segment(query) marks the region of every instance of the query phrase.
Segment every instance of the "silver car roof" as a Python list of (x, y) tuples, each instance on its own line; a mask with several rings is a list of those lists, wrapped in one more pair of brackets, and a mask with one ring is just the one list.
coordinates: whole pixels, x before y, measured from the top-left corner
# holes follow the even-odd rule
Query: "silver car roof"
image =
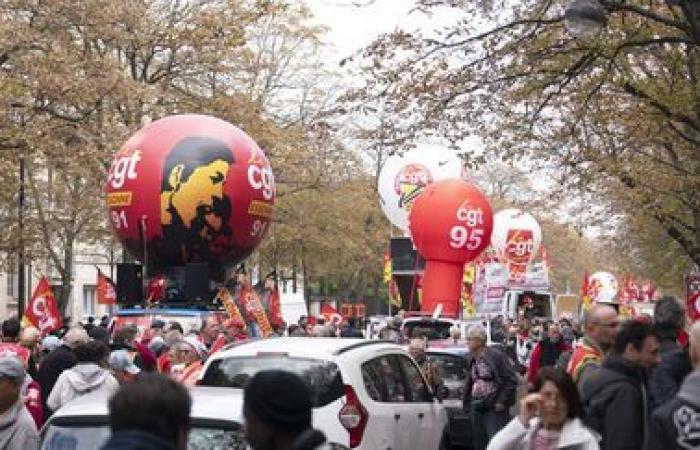
[[(202, 420), (227, 421), (242, 424), (243, 391), (218, 387), (205, 387), (197, 386), (189, 389), (192, 399), (191, 417), (193, 421)], [(109, 395), (104, 393), (96, 392), (78, 398), (68, 403), (61, 408), (50, 418), (49, 423), (58, 419), (65, 419), (69, 417), (90, 417), (94, 420), (104, 416), (105, 425), (108, 421), (108, 405)]]

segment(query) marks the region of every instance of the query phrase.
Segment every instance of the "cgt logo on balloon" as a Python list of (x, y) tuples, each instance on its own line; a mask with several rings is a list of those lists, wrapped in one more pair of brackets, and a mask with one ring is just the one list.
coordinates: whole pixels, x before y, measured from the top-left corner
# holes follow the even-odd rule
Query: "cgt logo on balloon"
[(456, 249), (465, 248), (471, 251), (477, 250), (482, 245), (484, 237), (484, 211), (479, 207), (472, 207), (466, 202), (459, 207), (456, 213), (456, 217), (462, 224), (455, 225), (450, 230), (450, 246)]
[(398, 173), (395, 182), (395, 191), (399, 198), (398, 206), (410, 211), (414, 201), (422, 192), (425, 187), (433, 182), (433, 178), (428, 168), (421, 164), (408, 164)]

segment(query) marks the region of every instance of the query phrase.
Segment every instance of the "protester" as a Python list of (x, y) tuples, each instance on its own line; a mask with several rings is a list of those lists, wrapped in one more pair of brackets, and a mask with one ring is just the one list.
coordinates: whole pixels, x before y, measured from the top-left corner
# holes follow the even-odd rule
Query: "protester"
[(199, 336), (202, 342), (208, 350), (212, 345), (218, 336), (221, 330), (221, 325), (217, 317), (213, 315), (208, 315), (204, 320), (201, 327)]
[(95, 326), (88, 332), (88, 336), (93, 340), (100, 341), (109, 346), (111, 337), (109, 332), (106, 328), (99, 326)]
[(41, 340), (40, 347), (40, 355), (39, 362), (43, 361), (44, 357), (61, 346), (63, 342), (56, 336), (52, 335), (48, 335)]
[(183, 339), (182, 333), (176, 329), (171, 329), (165, 334), (164, 341), (164, 346), (157, 358), (157, 369), (160, 374), (171, 374), (171, 356), (170, 351), (174, 345), (176, 343)]
[(635, 320), (630, 320), (622, 324), (615, 339), (611, 354), (606, 356), (601, 367), (594, 368), (579, 385), (582, 400), (586, 413), (586, 423), (602, 436), (601, 448), (605, 450), (638, 450), (643, 448), (647, 435), (647, 422), (649, 414), (648, 396), (644, 372), (659, 363), (659, 341), (652, 326)]
[(83, 327), (89, 335), (90, 333), (96, 326), (94, 322), (95, 322), (95, 317), (93, 316), (89, 316), (87, 320), (87, 322)]
[(488, 446), (488, 450), (549, 450), (560, 449), (599, 450), (598, 436), (583, 424), (583, 410), (576, 387), (569, 376), (563, 370), (550, 367), (542, 367), (535, 380), (533, 392), (520, 401), (519, 415), (493, 437)]
[(13, 356), (0, 356), (0, 449), (7, 450), (38, 450), (40, 446), (40, 439), (35, 422), (25, 406), (21, 393), (26, 374), (23, 362)]
[(348, 317), (345, 323), (341, 328), (340, 333), (340, 337), (345, 338), (363, 338), (364, 336), (361, 331), (357, 327), (357, 318), (353, 317)]
[(230, 343), (241, 342), (250, 338), (244, 330), (244, 325), (243, 320), (231, 318), (222, 322), (221, 327), (221, 331), (213, 343), (209, 350), (210, 355), (214, 353)]
[(585, 334), (581, 341), (575, 345), (567, 367), (567, 372), (572, 378), (574, 382), (578, 385), (588, 370), (600, 366), (605, 354), (612, 345), (616, 336), (619, 323), (617, 312), (611, 306), (598, 303), (585, 312), (583, 325)]
[(186, 450), (192, 401), (186, 389), (176, 382), (164, 376), (155, 374), (146, 374), (136, 382), (123, 385), (109, 401), (109, 417), (111, 436), (101, 450)]
[(73, 367), (61, 373), (47, 400), (47, 404), (53, 412), (75, 398), (98, 391), (104, 391), (110, 394), (118, 389), (119, 384), (109, 371), (100, 365), (104, 365), (109, 354), (109, 349), (104, 343), (97, 341), (91, 341), (75, 347), (75, 355), (78, 363)]
[(22, 361), (26, 365), (28, 364), (31, 356), (30, 351), (26, 348), (20, 345), (19, 338), (21, 329), (19, 320), (14, 317), (4, 320), (1, 327), (2, 333), (2, 343), (0, 343), (0, 354), (10, 354), (14, 355)]
[(246, 439), (253, 450), (319, 450), (326, 447), (323, 433), (312, 428), (312, 406), (310, 389), (297, 375), (279, 370), (257, 372), (248, 382), (245, 387), (243, 413), (245, 424)]
[(184, 330), (182, 326), (179, 322), (175, 320), (172, 320), (167, 323), (165, 328), (164, 329), (164, 333), (166, 334), (169, 332), (174, 330), (179, 332), (182, 335), (184, 335)]
[(148, 372), (155, 371), (157, 365), (155, 355), (149, 350), (147, 346), (140, 344), (136, 339), (138, 335), (138, 328), (133, 324), (126, 324), (120, 328), (114, 333), (111, 346), (111, 350), (126, 350), (130, 355), (135, 364), (142, 370)]
[(527, 380), (529, 385), (534, 384), (540, 368), (551, 366), (555, 366), (562, 353), (569, 349), (565, 342), (563, 341), (560, 332), (559, 324), (553, 323), (548, 326), (546, 333), (546, 337), (541, 341), (536, 344), (532, 353), (527, 373)]
[(398, 315), (397, 315), (387, 320), (386, 325), (379, 333), (379, 338), (385, 340), (392, 341), (396, 343), (400, 343), (404, 340), (402, 338), (401, 327), (403, 323), (403, 319)]
[(172, 362), (172, 374), (175, 380), (187, 386), (192, 386), (196, 384), (203, 367), (203, 360), (206, 356), (207, 351), (203, 344), (193, 336), (188, 336), (173, 346), (175, 358)]
[[(419, 366), (423, 375), (431, 388), (433, 393), (437, 393), (440, 387), (444, 386), (443, 380), (440, 374), (439, 369), (436, 363), (428, 358), (426, 354), (426, 342), (422, 339), (411, 339), (408, 349), (409, 354), (411, 355)], [(419, 384), (418, 385), (422, 384), (422, 380)]]
[(670, 400), (655, 410), (649, 422), (649, 438), (644, 450), (684, 450), (700, 448), (700, 387), (700, 322), (696, 322), (690, 329), (689, 340), (689, 355), (694, 371), (685, 379), (676, 395)]
[(77, 364), (77, 358), (73, 350), (78, 346), (87, 343), (89, 338), (85, 330), (80, 327), (74, 327), (67, 331), (63, 339), (63, 344), (45, 356), (38, 370), (38, 381), (41, 387), (42, 404), (45, 416), (47, 417), (52, 413), (47, 404), (48, 398), (54, 387), (59, 376), (66, 370), (71, 368)]
[(472, 420), (472, 428), (473, 450), (484, 450), (492, 437), (504, 426), (508, 423), (509, 417), (508, 409), (515, 401), (517, 385), (517, 377), (506, 356), (498, 350), (486, 346), (486, 330), (480, 325), (472, 325), (467, 331), (466, 340), (469, 349), (463, 403), (464, 410), (470, 413)]
[(112, 374), (119, 383), (120, 385), (132, 382), (141, 371), (133, 362), (126, 350), (115, 350), (110, 353), (108, 361), (108, 365)]
[(650, 373), (649, 380), (650, 405), (652, 410), (663, 404), (674, 397), (678, 391), (684, 379), (692, 370), (690, 359), (688, 353), (680, 347), (676, 340), (679, 330), (683, 329), (685, 318), (685, 312), (679, 301), (673, 297), (663, 297), (655, 303), (653, 323), (660, 339), (660, 355), (661, 361), (657, 367)]

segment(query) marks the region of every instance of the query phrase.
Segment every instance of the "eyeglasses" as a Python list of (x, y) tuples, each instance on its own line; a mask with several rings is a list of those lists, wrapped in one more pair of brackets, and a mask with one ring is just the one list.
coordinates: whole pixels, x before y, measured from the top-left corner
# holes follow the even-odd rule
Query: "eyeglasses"
[(616, 322), (604, 323), (600, 322), (596, 322), (596, 325), (599, 325), (603, 327), (612, 328), (616, 328), (619, 326), (619, 322), (615, 321)]

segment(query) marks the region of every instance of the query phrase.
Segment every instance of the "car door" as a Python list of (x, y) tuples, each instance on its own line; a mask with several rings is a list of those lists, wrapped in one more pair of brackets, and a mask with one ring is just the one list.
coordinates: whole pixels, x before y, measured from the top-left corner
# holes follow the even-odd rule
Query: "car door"
[(401, 450), (397, 437), (400, 432), (399, 424), (400, 418), (397, 414), (393, 400), (400, 398), (402, 394), (396, 387), (392, 380), (401, 378), (400, 370), (395, 369), (386, 356), (378, 356), (361, 364), (361, 370), (366, 398), (362, 400), (366, 405), (369, 417), (364, 433), (361, 447), (362, 449)]
[[(406, 423), (412, 435), (410, 439), (414, 448), (435, 449), (439, 448), (445, 425), (442, 418), (445, 414), (443, 410), (443, 406), (436, 401), (431, 393), (419, 368), (414, 361), (404, 354), (398, 354), (394, 356), (399, 364), (403, 374), (406, 386), (410, 408)], [(420, 446), (416, 446), (418, 442)]]

